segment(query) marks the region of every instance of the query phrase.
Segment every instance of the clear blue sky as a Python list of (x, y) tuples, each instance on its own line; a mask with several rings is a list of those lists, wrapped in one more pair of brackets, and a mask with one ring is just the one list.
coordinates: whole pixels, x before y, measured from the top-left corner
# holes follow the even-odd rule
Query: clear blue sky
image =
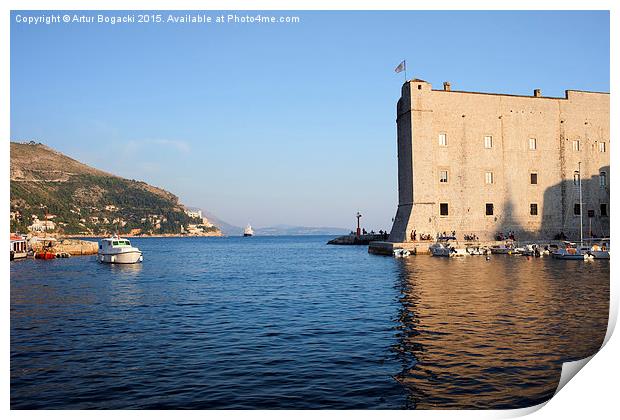
[(269, 12), (264, 14), (301, 16), (300, 24), (123, 25), (85, 24), (29, 25), (15, 23), (16, 15), (37, 16), (40, 12), (11, 12), (11, 140), (35, 139), (99, 169), (160, 186), (178, 195), (185, 205), (203, 207), (232, 224), (263, 226), (282, 224), (353, 227), (358, 209), (368, 229), (389, 229), (397, 206), (397, 184), (395, 107), (404, 77), (393, 70), (406, 57), (409, 77), (423, 78), (439, 88), (444, 80), (451, 80), (453, 89), (526, 94), (539, 87), (545, 96), (563, 96), (565, 89), (609, 91), (609, 13), (600, 12)]

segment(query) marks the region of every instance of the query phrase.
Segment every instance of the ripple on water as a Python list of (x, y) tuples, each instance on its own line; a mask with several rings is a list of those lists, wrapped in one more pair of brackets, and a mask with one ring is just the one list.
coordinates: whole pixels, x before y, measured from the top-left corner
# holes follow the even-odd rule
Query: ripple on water
[(567, 277), (566, 261), (499, 256), (490, 261), (478, 258), (455, 261), (422, 256), (399, 260), (368, 255), (366, 248), (325, 246), (327, 238), (315, 237), (253, 238), (249, 241), (238, 238), (147, 238), (134, 240), (147, 257), (142, 265), (128, 266), (99, 265), (90, 257), (53, 261), (22, 261), (11, 264), (11, 408), (140, 409), (373, 408), (513, 408), (536, 404), (550, 398), (558, 384), (561, 362), (586, 357), (598, 349), (606, 332), (609, 294), (609, 263), (573, 264)]

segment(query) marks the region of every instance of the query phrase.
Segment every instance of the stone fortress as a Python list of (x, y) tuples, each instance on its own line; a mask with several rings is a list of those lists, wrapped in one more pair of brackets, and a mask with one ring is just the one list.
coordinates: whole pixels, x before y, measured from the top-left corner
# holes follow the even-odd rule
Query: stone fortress
[[(610, 98), (608, 93), (567, 90), (564, 98), (544, 97), (537, 88), (532, 96), (456, 91), (446, 82), (441, 90), (433, 89), (430, 83), (415, 78), (405, 83), (397, 107), (398, 190), (399, 204), (389, 239), (391, 243), (412, 242), (414, 230), (419, 241), (421, 234), (430, 234), (433, 238), (439, 233), (456, 231), (457, 238), (462, 241), (464, 233), (476, 235), (482, 241), (495, 239), (498, 232), (514, 232), (518, 240), (551, 239), (562, 232), (569, 239), (579, 239), (580, 219), (579, 212), (583, 212), (583, 235), (609, 236), (610, 162)], [(581, 177), (583, 209), (579, 205), (578, 177)]]

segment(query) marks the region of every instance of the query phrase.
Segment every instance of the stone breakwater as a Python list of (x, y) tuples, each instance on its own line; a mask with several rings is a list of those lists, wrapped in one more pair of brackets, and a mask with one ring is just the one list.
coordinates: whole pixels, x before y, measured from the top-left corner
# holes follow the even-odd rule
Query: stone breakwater
[(327, 244), (332, 245), (369, 245), (370, 242), (375, 241), (383, 241), (387, 239), (388, 235), (386, 234), (364, 234), (359, 236), (352, 234), (346, 235), (335, 238), (327, 242)]

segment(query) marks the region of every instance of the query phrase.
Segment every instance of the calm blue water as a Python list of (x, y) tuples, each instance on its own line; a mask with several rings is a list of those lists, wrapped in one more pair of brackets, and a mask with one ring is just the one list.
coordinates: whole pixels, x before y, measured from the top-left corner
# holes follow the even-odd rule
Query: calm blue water
[(144, 251), (144, 264), (127, 266), (99, 265), (92, 256), (48, 261), (31, 260), (11, 262), (11, 408), (16, 409), (251, 409), (264, 408), (283, 409), (515, 408), (540, 403), (552, 396), (559, 379), (560, 362), (588, 356), (599, 348), (606, 331), (609, 295), (609, 263), (601, 260), (590, 263), (496, 255), (490, 262), (477, 256), (460, 260), (419, 256), (401, 260), (367, 254), (367, 247), (326, 246), (327, 237), (257, 237), (249, 238), (145, 238), (132, 241)]

